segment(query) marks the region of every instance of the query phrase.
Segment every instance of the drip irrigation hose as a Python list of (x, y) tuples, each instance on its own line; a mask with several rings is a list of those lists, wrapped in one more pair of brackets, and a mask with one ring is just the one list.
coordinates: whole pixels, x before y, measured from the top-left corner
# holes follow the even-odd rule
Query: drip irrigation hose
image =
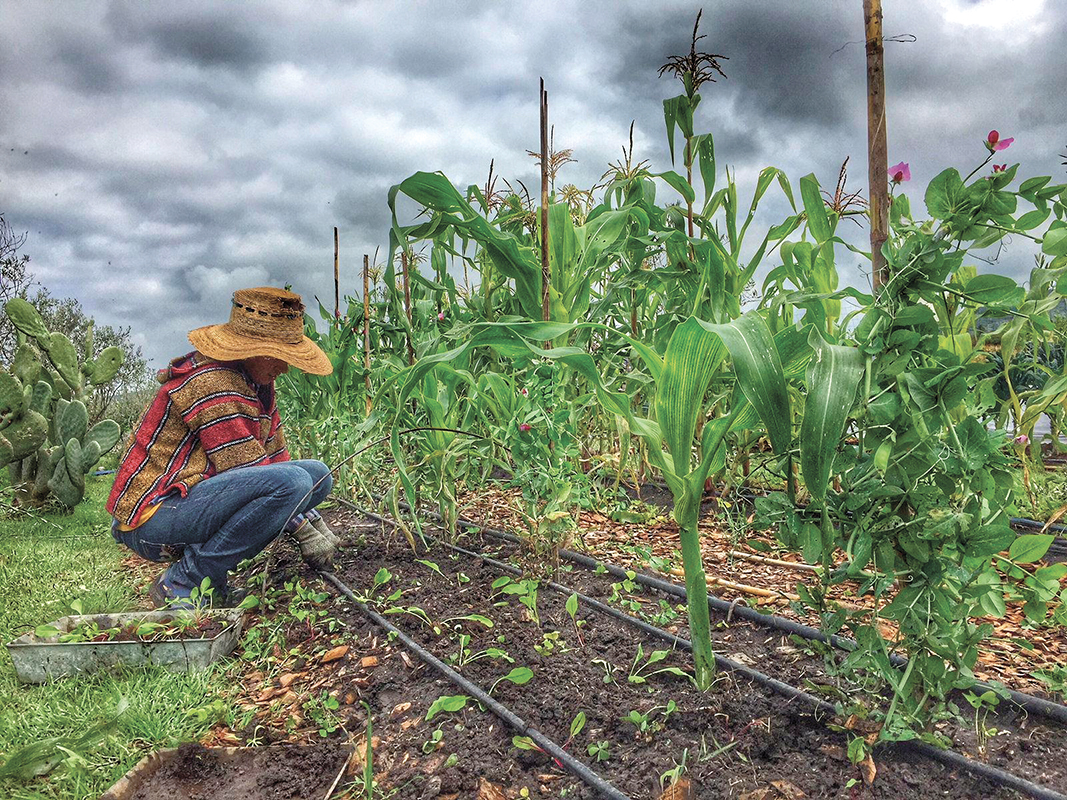
[[(722, 614), (729, 614), (759, 626), (825, 643), (849, 652), (858, 648), (856, 641), (848, 637), (826, 634), (813, 627), (774, 614), (763, 614), (753, 609), (727, 602), (709, 593), (708, 598), (709, 607)], [(1005, 687), (1010, 701), (1021, 709), (1067, 725), (1067, 705), (1059, 703)], [(618, 579), (629, 579), (629, 572), (619, 567), (567, 549), (559, 549), (559, 556), (590, 569), (601, 566)], [(687, 594), (684, 586), (639, 572), (634, 572), (634, 582), (686, 601)], [(510, 532), (460, 519), (456, 523), (461, 527), (478, 531), (513, 544), (522, 544), (521, 539)], [(889, 653), (890, 664), (903, 670), (909, 661), (896, 653)], [(978, 682), (974, 685), (983, 691), (995, 688), (984, 682)], [(341, 501), (362, 513), (370, 513), (348, 501)], [(424, 511), (426, 517), (441, 519), (435, 512)], [(404, 502), (400, 506), (409, 511), (410, 507)]]
[(466, 693), (473, 697), (520, 735), (528, 737), (541, 749), (583, 782), (598, 791), (602, 797), (612, 800), (630, 800), (630, 798), (598, 775), (582, 762), (575, 758), (541, 732), (531, 726), (479, 687), (442, 662), (395, 626), (356, 597), (349, 587), (331, 572), (321, 571), (321, 575), (357, 606), (362, 613), (377, 625), (395, 636), (407, 649)]
[[(954, 751), (941, 749), (922, 742), (904, 742), (903, 746), (941, 763), (1023, 793), (1038, 800), (1067, 800), (1067, 796), (1000, 769), (968, 758)], [(833, 705), (810, 694), (718, 654), (713, 654), (717, 666), (741, 675), (789, 700), (799, 700), (814, 707), (815, 711), (833, 717), (838, 713)], [(634, 616), (627, 614), (572, 589), (552, 581), (542, 581), (547, 587), (565, 595), (575, 595), (580, 602), (655, 637), (670, 643), (677, 648), (692, 652), (691, 642), (652, 625)], [(515, 574), (523, 574), (518, 568), (472, 551), (436, 540), (447, 548), (482, 561), (499, 570)]]
[[(975, 776), (1012, 789), (1036, 800), (1067, 800), (1066, 795), (995, 767), (972, 760), (954, 751), (941, 749), (925, 743), (910, 741), (900, 745), (949, 767), (963, 770)], [(713, 654), (717, 666), (743, 676), (791, 701), (798, 700), (814, 708), (816, 716), (821, 713), (831, 717), (838, 715), (833, 705), (810, 694), (718, 654)], [(549, 580), (542, 583), (560, 594), (575, 595), (580, 602), (626, 624), (667, 642), (677, 649), (692, 651), (691, 642), (654, 626), (638, 618), (620, 611), (570, 588)], [(434, 539), (449, 549), (487, 564), (500, 571), (521, 575), (522, 571), (516, 567), (476, 552)], [(361, 513), (365, 513), (386, 524), (395, 525), (393, 521), (359, 508)], [(326, 574), (339, 588), (344, 585), (333, 575)], [(378, 616), (356, 601), (372, 618)], [(453, 671), (440, 662), (439, 670)], [(382, 623), (392, 628), (388, 622), (379, 617)], [(427, 653), (428, 658), (438, 661)]]

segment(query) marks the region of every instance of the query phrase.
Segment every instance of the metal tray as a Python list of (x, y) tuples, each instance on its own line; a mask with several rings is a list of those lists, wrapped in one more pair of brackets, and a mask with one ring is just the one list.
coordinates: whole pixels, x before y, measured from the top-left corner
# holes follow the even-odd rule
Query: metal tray
[(25, 683), (42, 683), (55, 678), (117, 666), (159, 665), (175, 671), (185, 671), (205, 668), (212, 662), (230, 653), (235, 647), (242, 628), (243, 612), (239, 608), (200, 611), (156, 611), (64, 617), (49, 624), (62, 631), (70, 631), (80, 624), (92, 621), (102, 628), (124, 627), (132, 622), (163, 621), (200, 614), (212, 617), (225, 626), (221, 632), (210, 638), (153, 641), (149, 642), (131, 641), (78, 642), (62, 643), (39, 638), (31, 631), (6, 644), (12, 659), (18, 679)]

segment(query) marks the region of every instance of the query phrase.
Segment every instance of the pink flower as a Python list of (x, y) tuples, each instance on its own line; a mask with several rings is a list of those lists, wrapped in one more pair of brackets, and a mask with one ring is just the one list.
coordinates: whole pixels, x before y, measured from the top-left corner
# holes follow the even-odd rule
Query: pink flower
[(895, 184), (899, 184), (906, 181), (909, 181), (911, 177), (909, 164), (905, 162), (901, 162), (891, 167), (887, 171), (891, 181)]
[(1014, 443), (1025, 446), (1029, 444), (1029, 440), (1028, 436), (1024, 434), (1020, 434), (1013, 439)]
[(1003, 150), (1010, 146), (1015, 138), (1000, 139), (999, 131), (991, 130), (988, 135), (985, 145), (990, 152), (999, 151)]
[(445, 315), (443, 311), (439, 312), (437, 316), (438, 320), (443, 322), (445, 318)]
[(524, 397), (528, 397), (529, 393), (527, 388), (523, 387), (519, 389), (519, 393)]
[(994, 164), (993, 167), (993, 173), (1003, 172), (1006, 170), (1007, 164), (998, 165)]
[(526, 423), (519, 424), (519, 430), (522, 432), (529, 432), (532, 428), (532, 426)]

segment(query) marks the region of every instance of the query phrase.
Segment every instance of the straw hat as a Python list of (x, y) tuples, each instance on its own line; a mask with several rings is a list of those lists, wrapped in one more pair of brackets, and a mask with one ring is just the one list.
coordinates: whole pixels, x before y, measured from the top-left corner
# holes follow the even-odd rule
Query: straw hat
[(228, 323), (206, 326), (189, 331), (188, 338), (197, 350), (211, 358), (226, 361), (235, 361), (256, 356), (267, 356), (279, 359), (308, 373), (325, 376), (333, 371), (332, 364), (324, 352), (303, 333), (303, 305), (299, 295), (280, 289), (269, 287), (236, 290), (233, 295), (230, 319)]

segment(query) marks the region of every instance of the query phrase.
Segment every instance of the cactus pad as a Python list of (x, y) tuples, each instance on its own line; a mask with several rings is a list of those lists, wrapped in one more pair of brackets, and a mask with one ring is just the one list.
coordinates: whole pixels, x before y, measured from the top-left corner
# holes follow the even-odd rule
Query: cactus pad
[(85, 437), (84, 441), (86, 445), (92, 442), (96, 442), (100, 449), (101, 454), (108, 452), (117, 444), (121, 436), (121, 429), (117, 422), (109, 419), (105, 419), (95, 424), (88, 432)]
[(99, 460), (101, 456), (101, 452), (99, 444), (95, 441), (89, 441), (82, 449), (81, 454), (80, 473), (87, 474)]
[(30, 409), (26, 409), (19, 420), (4, 430), (4, 436), (11, 444), (15, 460), (20, 460), (36, 452), (45, 442), (48, 432), (48, 423), (42, 415)]
[(49, 403), (52, 397), (52, 388), (46, 381), (38, 381), (33, 388), (28, 407), (42, 415), (46, 414)]
[(80, 442), (85, 435), (88, 427), (88, 413), (85, 405), (80, 400), (75, 400), (57, 410), (55, 421), (55, 440), (57, 444), (66, 445), (72, 438)]
[(80, 372), (76, 351), (73, 344), (67, 336), (61, 333), (52, 333), (45, 349), (49, 358), (65, 382), (73, 389), (77, 391), (81, 383)]
[(48, 480), (47, 484), (58, 500), (65, 505), (72, 508), (78, 504), (84, 495), (84, 485), (78, 487), (71, 479), (65, 464), (65, 459), (61, 459), (54, 469), (52, 477)]
[(0, 467), (5, 466), (15, 461), (13, 448), (9, 440), (0, 433)]
[(105, 349), (96, 360), (92, 362), (89, 374), (90, 383), (94, 386), (104, 383), (114, 378), (123, 362), (124, 354), (118, 346), (112, 346)]
[(50, 334), (37, 310), (27, 301), (21, 298), (15, 298), (5, 303), (5, 311), (17, 330), (35, 339), (39, 342), (48, 338)]
[(18, 420), (24, 409), (24, 401), (23, 388), (19, 380), (9, 373), (0, 371), (0, 428), (4, 428)]
[(21, 343), (15, 353), (11, 369), (14, 375), (25, 385), (33, 385), (39, 376), (41, 369), (41, 365), (34, 350), (27, 343)]

